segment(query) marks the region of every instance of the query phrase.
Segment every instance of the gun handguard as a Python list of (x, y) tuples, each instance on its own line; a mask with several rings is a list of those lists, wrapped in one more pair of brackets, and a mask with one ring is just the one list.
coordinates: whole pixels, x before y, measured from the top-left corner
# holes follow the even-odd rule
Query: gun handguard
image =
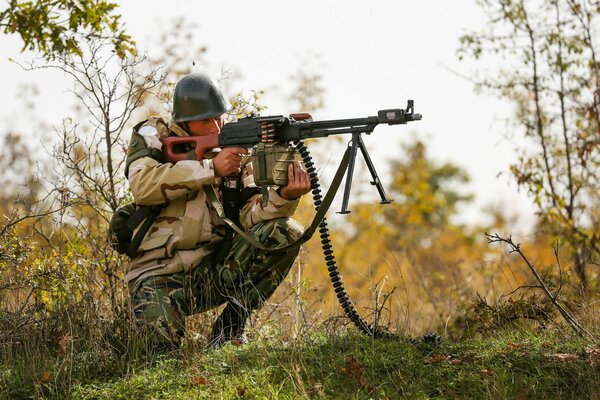
[(206, 152), (219, 146), (218, 139), (218, 135), (209, 135), (205, 136), (182, 136), (162, 138), (160, 140), (163, 144), (163, 153), (164, 161), (174, 163), (184, 160), (201, 160)]

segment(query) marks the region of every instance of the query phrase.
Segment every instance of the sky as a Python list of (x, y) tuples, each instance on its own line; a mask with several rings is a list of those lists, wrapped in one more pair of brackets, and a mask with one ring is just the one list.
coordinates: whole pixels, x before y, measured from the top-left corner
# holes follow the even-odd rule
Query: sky
[[(519, 192), (505, 172), (515, 159), (515, 143), (507, 139), (506, 121), (514, 111), (511, 105), (490, 95), (479, 95), (474, 92), (472, 83), (465, 79), (478, 67), (492, 69), (497, 66), (457, 61), (456, 52), (461, 34), (484, 26), (483, 13), (473, 0), (407, 0), (285, 1), (281, 0), (229, 1), (198, 0), (194, 1), (171, 0), (167, 2), (148, 0), (143, 2), (119, 1), (124, 26), (143, 51), (155, 52), (160, 33), (169, 31), (178, 17), (196, 25), (193, 39), (180, 45), (182, 50), (205, 46), (208, 51), (200, 58), (190, 50), (189, 63), (195, 62), (195, 67), (217, 75), (226, 70), (231, 77), (227, 85), (228, 91), (266, 90), (262, 102), (270, 108), (262, 114), (286, 114), (294, 111), (288, 98), (293, 89), (292, 78), (300, 68), (321, 73), (326, 107), (312, 114), (315, 120), (374, 116), (380, 109), (405, 107), (408, 99), (415, 100), (415, 111), (423, 115), (422, 121), (403, 126), (379, 127), (365, 141), (384, 184), (390, 180), (386, 161), (400, 157), (402, 143), (409, 143), (415, 137), (425, 142), (431, 157), (440, 163), (451, 162), (465, 169), (472, 178), (463, 191), (475, 193), (475, 203), (460, 210), (459, 222), (472, 223), (485, 222), (483, 208), (492, 204), (504, 204), (510, 213), (518, 213), (522, 231), (533, 221), (533, 209), (525, 195)], [(19, 53), (20, 43), (17, 37), (0, 35), (0, 73), (3, 93), (0, 99), (0, 125), (27, 125), (14, 98), (24, 82), (36, 83), (41, 93), (35, 105), (40, 117), (56, 127), (69, 114), (74, 100), (67, 91), (71, 81), (57, 72), (26, 72), (6, 59), (26, 60), (31, 55)], [(332, 155), (332, 171), (336, 161)], [(363, 172), (367, 169), (359, 162)]]

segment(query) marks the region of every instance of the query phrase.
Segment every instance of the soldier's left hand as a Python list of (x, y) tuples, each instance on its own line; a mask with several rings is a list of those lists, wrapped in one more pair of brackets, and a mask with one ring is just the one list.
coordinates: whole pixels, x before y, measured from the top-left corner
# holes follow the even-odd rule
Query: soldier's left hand
[(281, 197), (287, 200), (294, 200), (309, 192), (311, 189), (309, 176), (298, 160), (288, 166), (288, 183), (286, 186), (282, 186), (279, 191)]

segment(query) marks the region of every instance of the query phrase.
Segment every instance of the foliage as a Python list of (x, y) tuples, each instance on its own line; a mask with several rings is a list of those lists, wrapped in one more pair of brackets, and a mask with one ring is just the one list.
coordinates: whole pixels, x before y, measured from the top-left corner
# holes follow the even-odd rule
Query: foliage
[(516, 298), (510, 297), (505, 300), (494, 305), (490, 305), (486, 299), (479, 296), (465, 309), (464, 316), (454, 323), (461, 325), (459, 332), (465, 336), (475, 336), (480, 335), (485, 332), (487, 334), (504, 330), (513, 329), (517, 329), (524, 320), (535, 321), (545, 328), (551, 323), (556, 311), (550, 302), (535, 295), (531, 296), (526, 296), (522, 294)]
[[(0, 361), (4, 374), (0, 379), (1, 397), (20, 398), (29, 396), (44, 397), (60, 391), (68, 390), (72, 382), (70, 378), (76, 368), (78, 374), (96, 373), (100, 370), (107, 370), (114, 367), (117, 358), (125, 359), (126, 347), (122, 345), (131, 341), (133, 327), (124, 309), (116, 310), (111, 308), (110, 300), (96, 282), (104, 276), (100, 270), (101, 264), (92, 259), (87, 252), (63, 247), (63, 253), (45, 247), (39, 241), (26, 239), (34, 236), (35, 225), (32, 219), (6, 231), (1, 237), (0, 248), (3, 256), (0, 260), (0, 293), (2, 304), (0, 311)], [(49, 375), (59, 383), (49, 391), (48, 385), (30, 386), (41, 381), (50, 382)], [(85, 367), (77, 361), (93, 358)]]
[[(30, 131), (26, 135), (17, 128), (16, 118), (10, 122), (15, 124), (11, 126), (0, 137), (0, 147), (2, 151), (0, 155), (0, 180), (3, 184), (0, 188), (0, 203), (7, 209), (17, 203), (28, 208), (40, 195), (43, 189), (39, 178), (39, 171), (47, 168), (47, 157), (43, 150), (43, 143), (52, 143), (52, 139), (50, 134), (51, 128), (39, 119), (39, 111), (36, 107), (35, 100), (40, 91), (35, 85), (21, 84), (14, 100), (14, 105), (19, 111), (19, 117), (27, 121), (27, 126)], [(32, 136), (39, 137), (39, 141), (33, 140)], [(30, 134), (35, 131), (35, 135)]]
[[(0, 260), (0, 295), (3, 301), (0, 310), (0, 358), (4, 365), (30, 367), (14, 376), (24, 382), (46, 381), (48, 375), (62, 383), (48, 392), (46, 385), (37, 386), (34, 393), (36, 397), (56, 396), (56, 391), (69, 390), (73, 368), (81, 368), (84, 374), (112, 370), (116, 359), (127, 360), (132, 350), (143, 348), (132, 333), (136, 330), (130, 318), (127, 292), (122, 280), (122, 259), (114, 253), (106, 239), (107, 222), (110, 215), (127, 197), (123, 185), (124, 152), (126, 145), (125, 131), (132, 113), (141, 106), (146, 93), (155, 87), (161, 76), (160, 72), (148, 66), (144, 57), (120, 58), (112, 52), (107, 41), (89, 40), (81, 56), (59, 55), (43, 64), (30, 63), (26, 68), (54, 68), (71, 77), (76, 85), (72, 92), (79, 101), (79, 114), (74, 118), (66, 118), (58, 132), (58, 141), (52, 150), (53, 164), (36, 174), (41, 186), (27, 202), (10, 200), (14, 208), (2, 208), (3, 218), (0, 228), (0, 246), (3, 256)], [(16, 141), (14, 153), (23, 152)], [(77, 363), (80, 358), (87, 360), (85, 366)]]
[(600, 63), (597, 57), (597, 37), (593, 34), (600, 17), (600, 7), (596, 3), (574, 0), (480, 0), (479, 3), (487, 15), (486, 28), (461, 37), (460, 58), (489, 59), (500, 59), (503, 66), (500, 70), (492, 70), (487, 76), (475, 78), (478, 87), (508, 99), (516, 106), (511, 128), (529, 141), (517, 149), (520, 160), (509, 168), (516, 182), (529, 193), (545, 226), (569, 245), (572, 261), (584, 287), (588, 286), (587, 266), (600, 255), (600, 234), (598, 212), (600, 205), (599, 189), (600, 153)]
[(112, 44), (115, 53), (122, 59), (135, 53), (135, 45), (130, 36), (125, 33), (120, 21), (121, 16), (115, 13), (117, 4), (102, 0), (42, 0), (28, 1), (10, 0), (7, 8), (0, 11), (0, 26), (6, 34), (19, 34), (24, 44), (22, 50), (30, 50), (40, 53), (47, 59), (52, 60), (59, 56), (66, 57), (83, 55), (82, 44), (93, 38), (108, 38)]

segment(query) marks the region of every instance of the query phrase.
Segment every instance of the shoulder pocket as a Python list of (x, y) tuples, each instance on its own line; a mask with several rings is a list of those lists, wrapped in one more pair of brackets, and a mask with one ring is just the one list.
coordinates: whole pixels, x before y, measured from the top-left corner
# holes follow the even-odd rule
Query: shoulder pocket
[(127, 178), (130, 165), (135, 161), (143, 157), (150, 157), (159, 162), (163, 162), (163, 153), (160, 149), (149, 147), (146, 143), (143, 136), (138, 133), (139, 128), (147, 121), (144, 121), (134, 127), (128, 149), (125, 167), (125, 175)]

